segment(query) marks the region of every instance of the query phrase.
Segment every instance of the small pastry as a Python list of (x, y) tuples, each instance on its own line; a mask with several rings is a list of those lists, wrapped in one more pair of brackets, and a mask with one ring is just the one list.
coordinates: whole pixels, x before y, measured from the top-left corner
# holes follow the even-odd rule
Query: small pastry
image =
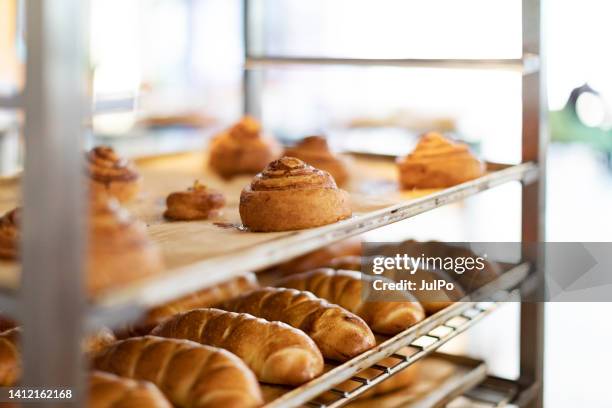
[(349, 175), (346, 163), (343, 159), (331, 151), (325, 138), (320, 136), (309, 136), (304, 139), (295, 146), (285, 150), (285, 156), (295, 157), (300, 159), (316, 168), (329, 172), (339, 186), (344, 184), (347, 180)]
[[(359, 257), (362, 253), (362, 239), (358, 237), (352, 237), (326, 246), (273, 267), (274, 271), (279, 272), (283, 275), (295, 274), (312, 270), (317, 268), (330, 266), (333, 260), (340, 257), (349, 256), (355, 256)], [(333, 268), (336, 269), (351, 269), (349, 268)], [(361, 270), (359, 266), (357, 270)]]
[(111, 147), (99, 146), (92, 149), (87, 155), (87, 171), (91, 181), (90, 187), (94, 195), (102, 194), (114, 197), (122, 203), (130, 201), (136, 196), (140, 189), (141, 185), (141, 177), (137, 170), (131, 162), (118, 156)]
[(430, 132), (423, 136), (413, 152), (403, 158), (398, 159), (399, 174), (401, 186), (405, 189), (422, 188), (441, 188), (453, 186), (483, 176), (485, 172), (485, 165), (472, 154), (467, 145), (453, 141), (436, 132)]
[(259, 232), (285, 231), (309, 228), (330, 224), (351, 217), (351, 212), (349, 194), (345, 191), (338, 188), (330, 174), (308, 165), (296, 158), (284, 157), (269, 164), (264, 171), (256, 176), (250, 184), (241, 193), (239, 210), (243, 224), (252, 231)]
[(120, 208), (115, 200), (94, 202), (91, 209), (87, 266), (88, 276), (88, 288), (91, 294), (113, 286), (120, 285), (137, 279), (153, 275), (163, 270), (163, 262), (158, 248), (148, 237), (144, 224), (133, 219), (125, 209)]
[(213, 190), (209, 190), (207, 187), (196, 180), (193, 186), (186, 191), (171, 193), (167, 198), (166, 203), (167, 209), (164, 213), (164, 217), (170, 220), (205, 220), (218, 214), (220, 209), (225, 205), (225, 199), (222, 193)]
[(0, 219), (0, 258), (3, 259), (14, 260), (18, 258), (19, 232), (21, 217), (21, 208), (18, 207), (6, 213)]
[(281, 147), (275, 139), (262, 133), (261, 125), (256, 119), (247, 116), (231, 128), (215, 136), (210, 143), (210, 152), (209, 165), (216, 173), (225, 178), (230, 178), (237, 175), (245, 174), (249, 175), (258, 173), (271, 161), (279, 157), (281, 153)]

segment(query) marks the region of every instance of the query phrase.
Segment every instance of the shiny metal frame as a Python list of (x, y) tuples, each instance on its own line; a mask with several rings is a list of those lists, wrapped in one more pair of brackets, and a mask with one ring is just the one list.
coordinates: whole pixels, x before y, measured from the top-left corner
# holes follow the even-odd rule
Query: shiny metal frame
[(539, 282), (521, 305), (520, 318), (520, 379), (521, 390), (515, 401), (519, 406), (543, 407), (544, 306), (543, 297), (545, 258), (543, 245), (529, 245), (545, 242), (545, 172), (548, 137), (545, 111), (547, 107), (544, 74), (545, 61), (543, 57), (542, 34), (542, 0), (522, 0), (523, 55), (521, 59), (492, 60), (438, 59), (359, 59), (271, 56), (265, 54), (262, 32), (263, 0), (243, 0), (245, 44), (244, 87), (244, 112), (258, 117), (262, 115), (261, 98), (265, 69), (271, 67), (287, 67), (295, 65), (311, 65), (384, 66), (461, 69), (506, 69), (522, 71), (522, 161), (535, 163), (539, 170), (538, 180), (534, 183), (523, 182), (522, 195), (522, 228), (523, 258), (534, 266)]
[(86, 42), (85, 27), (88, 4), (86, 0), (41, 1), (29, 0), (26, 5), (27, 15), (27, 47), (26, 82), (23, 99), (26, 118), (25, 127), (26, 158), (23, 185), (24, 198), (22, 251), (23, 255), (21, 289), (18, 312), (25, 334), (22, 345), (24, 362), (22, 386), (46, 389), (53, 388), (69, 389), (74, 396), (71, 402), (50, 400), (34, 402), (32, 406), (84, 406), (84, 364), (80, 346), (87, 307), (84, 300), (82, 273), (85, 231), (83, 161), (82, 145), (84, 138), (83, 122), (88, 112), (85, 86)]

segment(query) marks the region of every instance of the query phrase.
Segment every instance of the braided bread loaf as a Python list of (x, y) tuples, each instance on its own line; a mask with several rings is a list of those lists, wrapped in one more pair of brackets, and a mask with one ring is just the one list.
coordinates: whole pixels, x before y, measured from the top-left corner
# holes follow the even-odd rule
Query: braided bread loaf
[(125, 377), (149, 381), (157, 385), (169, 400), (178, 408), (255, 407), (263, 403), (260, 388), (254, 375), (238, 357), (224, 350), (202, 345), (186, 340), (167, 339), (151, 336), (146, 336), (117, 342), (99, 354), (94, 361), (95, 368)]
[(272, 321), (281, 321), (301, 330), (311, 337), (320, 349), (324, 357), (340, 361), (345, 361), (375, 346), (375, 339), (373, 333), (362, 319), (340, 307), (318, 298), (308, 292), (302, 292), (294, 289), (274, 288), (263, 288), (249, 293), (224, 303), (222, 308), (231, 311), (251, 314)]
[(345, 271), (323, 268), (292, 276), (278, 282), (277, 286), (285, 287), (310, 292), (332, 303), (339, 305), (361, 317), (371, 328), (375, 332), (386, 334), (396, 334), (424, 319), (425, 313), (422, 306), (408, 293), (401, 293), (401, 298), (407, 299), (403, 301), (374, 301), (368, 302), (363, 299), (362, 292), (362, 279), (368, 279), (372, 277), (353, 271)]
[(172, 408), (172, 406), (159, 390), (159, 389), (149, 382), (133, 380), (98, 371), (93, 371), (89, 378), (89, 387), (88, 408)]
[(195, 309), (213, 307), (225, 301), (256, 288), (258, 285), (256, 276), (252, 272), (248, 274), (232, 279), (211, 287), (208, 287), (150, 309), (143, 318), (134, 325), (126, 328), (119, 333), (120, 338), (145, 335), (150, 333), (152, 329), (165, 320), (177, 314)]
[(21, 329), (17, 327), (6, 331), (0, 334), (0, 386), (11, 386), (17, 383), (21, 375), (21, 361), (18, 346), (19, 338), (21, 334)]
[(226, 349), (240, 357), (253, 371), (260, 381), (277, 384), (296, 385), (304, 383), (321, 374), (323, 370), (323, 357), (313, 341), (301, 331), (280, 322), (270, 322), (249, 315), (223, 311), (216, 309), (198, 309), (175, 316), (166, 321), (153, 330), (151, 334), (156, 336), (185, 339), (208, 345)]

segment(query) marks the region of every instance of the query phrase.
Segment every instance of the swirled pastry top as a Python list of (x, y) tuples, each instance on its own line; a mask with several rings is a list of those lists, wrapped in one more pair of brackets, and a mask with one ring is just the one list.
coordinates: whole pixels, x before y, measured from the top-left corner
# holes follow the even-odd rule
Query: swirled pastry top
[(453, 186), (482, 176), (485, 172), (485, 165), (471, 153), (467, 145), (453, 141), (436, 132), (431, 132), (424, 135), (419, 142), (414, 151), (404, 158), (397, 160), (400, 174), (400, 182), (404, 188), (439, 188)]
[(315, 168), (294, 157), (284, 157), (270, 163), (265, 169), (254, 178), (250, 186), (251, 191), (265, 191), (295, 189), (320, 188), (328, 188), (333, 189), (337, 188), (336, 183), (329, 173)]
[(136, 245), (140, 243), (149, 241), (144, 224), (132, 218), (128, 211), (121, 207), (116, 200), (111, 199), (109, 200), (96, 200), (92, 201), (90, 212), (89, 227), (92, 243), (103, 242), (117, 246), (126, 245), (123, 250), (130, 251)]
[(0, 219), (0, 258), (11, 259), (16, 259), (18, 256), (18, 251), (19, 231), (21, 220), (21, 208), (18, 207), (6, 213)]
[(112, 181), (131, 181), (139, 179), (140, 175), (130, 161), (120, 157), (111, 147), (105, 146), (99, 146), (92, 149), (86, 156), (88, 173), (93, 180), (98, 182), (105, 183)]

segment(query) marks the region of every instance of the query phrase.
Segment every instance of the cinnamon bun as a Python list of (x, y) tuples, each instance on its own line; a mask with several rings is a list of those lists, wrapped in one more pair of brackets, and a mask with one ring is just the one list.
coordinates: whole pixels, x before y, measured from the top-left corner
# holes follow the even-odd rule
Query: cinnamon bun
[(243, 224), (252, 231), (259, 232), (285, 231), (309, 228), (330, 224), (351, 217), (350, 199), (347, 192), (338, 188), (335, 182), (329, 173), (315, 168), (296, 158), (290, 157), (284, 157), (269, 164), (263, 172), (257, 175), (249, 185), (242, 190), (239, 209)]
[(157, 246), (149, 239), (144, 224), (132, 218), (126, 210), (119, 207), (115, 200), (109, 201), (95, 201), (92, 205), (89, 223), (89, 252), (87, 261), (88, 281), (88, 288), (90, 293), (95, 293), (113, 286), (119, 285), (158, 273), (163, 269), (162, 258)]
[(401, 186), (405, 189), (422, 188), (441, 188), (453, 186), (479, 177), (485, 174), (485, 165), (471, 153), (467, 145), (453, 141), (436, 132), (431, 132), (424, 135), (419, 142), (414, 151), (407, 156), (398, 160), (399, 174)]
[(166, 203), (167, 209), (164, 213), (164, 217), (170, 220), (202, 220), (207, 219), (218, 214), (220, 209), (225, 205), (225, 199), (222, 193), (213, 190), (209, 190), (207, 187), (196, 180), (193, 186), (186, 191), (171, 193), (167, 198)]
[(309, 136), (304, 139), (295, 146), (285, 150), (285, 155), (298, 158), (310, 165), (330, 173), (338, 185), (343, 185), (347, 180), (349, 176), (346, 162), (331, 150), (325, 138), (321, 136)]
[(132, 200), (140, 190), (142, 178), (135, 167), (132, 162), (122, 158), (110, 147), (104, 146), (99, 146), (92, 149), (87, 155), (87, 171), (91, 182), (90, 187), (94, 196), (102, 194), (113, 197), (123, 203)]
[(281, 148), (277, 141), (270, 136), (263, 134), (260, 123), (250, 116), (246, 116), (231, 128), (219, 134), (212, 139), (210, 146), (209, 166), (222, 177), (227, 178), (243, 174), (255, 174), (259, 172), (271, 161), (279, 157), (281, 153)]
[(18, 207), (4, 214), (0, 219), (0, 258), (4, 259), (13, 260), (18, 258), (19, 231), (21, 216), (21, 208)]

